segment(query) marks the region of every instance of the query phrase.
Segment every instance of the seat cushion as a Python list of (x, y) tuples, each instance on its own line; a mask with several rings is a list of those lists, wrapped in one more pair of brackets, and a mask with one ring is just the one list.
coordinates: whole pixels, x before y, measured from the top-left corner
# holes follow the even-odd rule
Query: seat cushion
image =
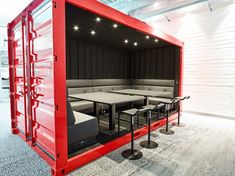
[(93, 105), (94, 107), (93, 102), (82, 100), (80, 101), (71, 102), (72, 109), (77, 111), (88, 110), (92, 110), (93, 112)]
[(95, 138), (98, 134), (99, 133), (98, 122), (97, 118), (86, 114), (74, 111), (73, 111), (75, 118), (75, 124), (73, 125), (68, 126), (68, 144), (71, 144), (81, 142), (85, 140), (91, 139)]

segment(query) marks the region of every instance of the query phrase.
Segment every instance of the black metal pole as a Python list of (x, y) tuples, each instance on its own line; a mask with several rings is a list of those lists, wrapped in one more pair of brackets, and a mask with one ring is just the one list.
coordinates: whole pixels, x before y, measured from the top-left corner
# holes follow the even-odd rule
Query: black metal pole
[(134, 116), (131, 116), (131, 154), (135, 153), (134, 152), (134, 133), (133, 126), (134, 120)]
[[(166, 109), (167, 116), (166, 119), (166, 132), (168, 132), (168, 121), (169, 111), (170, 110)], [(166, 106), (167, 109), (168, 107)]]
[(120, 114), (118, 114), (118, 134), (120, 134)]
[(157, 113), (157, 117), (159, 121), (160, 115), (160, 108), (158, 108)]
[(150, 127), (151, 121), (150, 123), (151, 119), (151, 111), (149, 111), (148, 122), (148, 145), (150, 145)]
[(178, 126), (180, 123), (180, 100), (178, 103)]

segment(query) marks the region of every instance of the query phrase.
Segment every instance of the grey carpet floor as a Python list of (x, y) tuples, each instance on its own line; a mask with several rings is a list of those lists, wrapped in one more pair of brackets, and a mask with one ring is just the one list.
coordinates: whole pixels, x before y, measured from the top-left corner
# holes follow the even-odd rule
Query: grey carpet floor
[(38, 154), (33, 151), (21, 138), (16, 135), (12, 135), (10, 129), (10, 111), (9, 104), (8, 102), (2, 103), (1, 101), (0, 106), (0, 176), (45, 176), (50, 175), (50, 168), (45, 161), (40, 158)]
[[(185, 113), (182, 118), (187, 125), (187, 126), (183, 128), (171, 127), (176, 133), (170, 137), (159, 133), (158, 130), (152, 132), (152, 139), (159, 143), (159, 148), (152, 150), (144, 149), (139, 146), (139, 142), (146, 138), (146, 136), (135, 141), (135, 147), (143, 152), (143, 158), (136, 161), (129, 161), (122, 158), (121, 153), (124, 150), (130, 147), (130, 144), (126, 145), (91, 163), (69, 174), (69, 175), (74, 176), (139, 176), (143, 175), (148, 176), (229, 176), (235, 176), (235, 120), (230, 120), (196, 115)], [(50, 168), (24, 141), (17, 136), (12, 135), (10, 132), (10, 122), (9, 107), (8, 103), (0, 103), (0, 175), (15, 175), (20, 176), (27, 175), (41, 175), (43, 176), (50, 175)]]

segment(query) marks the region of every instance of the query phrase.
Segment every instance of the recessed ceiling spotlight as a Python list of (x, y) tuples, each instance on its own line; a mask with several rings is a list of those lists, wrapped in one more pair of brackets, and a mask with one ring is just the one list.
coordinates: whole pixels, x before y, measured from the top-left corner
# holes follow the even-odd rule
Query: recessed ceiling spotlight
[(139, 44), (136, 42), (133, 43), (135, 47), (136, 46)]
[(96, 33), (96, 31), (95, 30), (91, 30), (90, 34), (91, 32), (91, 35), (95, 35)]
[(100, 22), (101, 20), (101, 18), (100, 17), (96, 17), (96, 22)]
[(113, 26), (113, 28), (117, 28), (118, 26), (118, 24), (114, 23)]
[(157, 43), (158, 41), (158, 39), (153, 40)]
[(78, 31), (79, 29), (80, 28), (76, 25), (74, 25), (73, 28), (74, 31)]
[(125, 39), (124, 42), (126, 44), (129, 42), (128, 39)]
[(147, 34), (146, 37), (146, 39), (149, 39), (150, 38)]

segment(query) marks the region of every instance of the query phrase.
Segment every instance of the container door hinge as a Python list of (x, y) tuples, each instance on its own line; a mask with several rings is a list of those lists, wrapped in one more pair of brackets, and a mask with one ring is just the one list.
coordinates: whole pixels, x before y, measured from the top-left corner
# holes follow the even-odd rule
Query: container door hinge
[(53, 7), (56, 8), (56, 2), (53, 1)]
[(58, 111), (58, 105), (55, 106), (56, 111)]
[(57, 62), (57, 55), (54, 55), (54, 61)]
[(14, 37), (10, 36), (12, 37), (8, 37), (8, 41), (13, 41), (14, 39)]

